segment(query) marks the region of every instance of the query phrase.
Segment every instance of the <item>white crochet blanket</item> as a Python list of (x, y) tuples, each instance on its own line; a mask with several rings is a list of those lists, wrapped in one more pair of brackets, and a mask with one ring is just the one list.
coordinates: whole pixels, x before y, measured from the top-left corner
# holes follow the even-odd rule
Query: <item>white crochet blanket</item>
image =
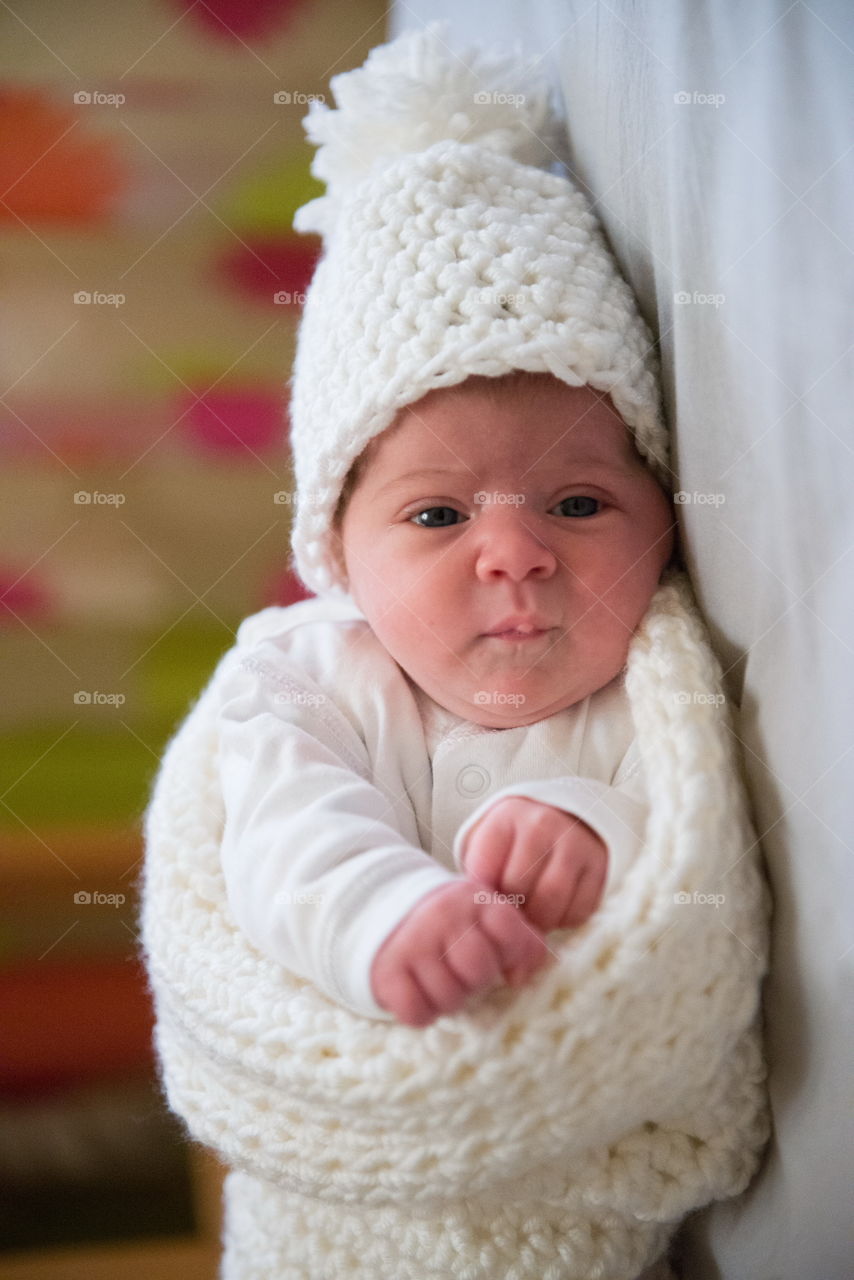
[(740, 1192), (751, 1179), (769, 1131), (759, 1028), (759, 992), (766, 961), (768, 900), (738, 769), (728, 708), (721, 704), (720, 672), (684, 574), (670, 571), (632, 642), (625, 679), (653, 801), (645, 851), (586, 926), (549, 935), (560, 960), (523, 989), (497, 988), (472, 1008), (422, 1029), (374, 1021), (337, 1006), (306, 981), (258, 954), (230, 919), (217, 852), (224, 818), (216, 770), (216, 672), (165, 751), (145, 820), (142, 939), (156, 1013), (156, 1043), (167, 1100), (192, 1134), (234, 1169), (225, 1181), (224, 1279), (242, 1280), (632, 1280), (662, 1254), (680, 1219), (694, 1207)]

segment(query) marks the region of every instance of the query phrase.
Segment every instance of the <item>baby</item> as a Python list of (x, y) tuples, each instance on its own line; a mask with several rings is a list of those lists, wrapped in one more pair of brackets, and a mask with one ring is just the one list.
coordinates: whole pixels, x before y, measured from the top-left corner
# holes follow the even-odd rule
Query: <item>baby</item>
[[(351, 474), (337, 518), (353, 597), (384, 646), (410, 679), (441, 706), (481, 725), (502, 729), (533, 724), (575, 705), (619, 676), (635, 626), (643, 617), (673, 549), (672, 504), (636, 451), (625, 426), (608, 401), (587, 388), (571, 388), (549, 375), (508, 376), (495, 385), (475, 377), (451, 389), (431, 393), (411, 408), (361, 456)], [(530, 799), (509, 797), (494, 804), (467, 834), (462, 859), (468, 879), (429, 892), (385, 940), (374, 962), (371, 981), (379, 1003), (413, 1026), (458, 1009), (468, 997), (506, 972), (511, 982), (521, 982), (549, 957), (543, 934), (583, 924), (596, 908), (605, 882), (608, 850), (596, 832), (572, 814)], [(473, 891), (473, 881), (518, 899), (519, 909)]]
[[(554, 140), (543, 87), (530, 83), (519, 104), (508, 94), (517, 66), (451, 58), (438, 32), (427, 31), (373, 51), (364, 68), (341, 77), (339, 111), (316, 104), (304, 123), (313, 141), (322, 143), (313, 167), (328, 191), (299, 210), (293, 225), (324, 235), (324, 251), (309, 288), (299, 329), (290, 408), (297, 502), (292, 538), (297, 572), (318, 598), (244, 621), (223, 690), (219, 757), (226, 816), (221, 860), (233, 918), (260, 950), (359, 1013), (423, 1027), (497, 983), (523, 984), (549, 959), (548, 932), (583, 925), (643, 848), (647, 796), (622, 676), (632, 635), (646, 613), (673, 550), (673, 526), (654, 344), (584, 197), (566, 178), (545, 172)], [(447, 770), (461, 749), (470, 756), (463, 769)], [(504, 92), (481, 92), (490, 76)]]
[(767, 1134), (757, 998), (766, 942), (761, 885), (719, 672), (676, 552), (668, 453), (654, 343), (584, 194), (550, 169), (556, 149), (545, 85), (499, 54), (450, 52), (446, 31), (431, 27), (374, 50), (364, 67), (335, 78), (336, 110), (315, 102), (306, 121), (327, 193), (299, 209), (294, 226), (324, 237), (299, 326), (289, 406), (295, 489), (291, 563), (314, 597), (250, 615), (166, 754), (148, 816), (143, 925), (169, 1103), (226, 1162), (223, 1280), (292, 1275), (404, 1280), (432, 1277), (646, 1280), (684, 1214), (746, 1187)]
[[(627, 863), (641, 849), (646, 801), (640, 770), (631, 770), (615, 809), (610, 784), (626, 756), (626, 703), (620, 680), (631, 635), (647, 609), (675, 545), (671, 502), (636, 450), (630, 433), (606, 397), (542, 373), (517, 372), (494, 379), (472, 376), (454, 387), (436, 390), (407, 408), (358, 456), (344, 484), (332, 525), (356, 610), (337, 622), (323, 619), (329, 608), (318, 599), (281, 611), (280, 634), (245, 654), (223, 687), (219, 757), (227, 808), (222, 860), (233, 914), (260, 950), (322, 985), (328, 994), (371, 1016), (389, 1014), (412, 1026), (424, 1026), (502, 980), (522, 985), (551, 957), (545, 934), (584, 924), (601, 900), (612, 857)], [(454, 732), (484, 726), (482, 762), (490, 763), (495, 730), (520, 730), (540, 744), (539, 778), (522, 771), (509, 789), (481, 795), (456, 833), (455, 861), (440, 844), (436, 873), (403, 914), (400, 891), (381, 908), (397, 869), (367, 866), (370, 823), (382, 806), (377, 788), (361, 808), (365, 839), (354, 837), (347, 795), (358, 778), (334, 739), (326, 742), (316, 706), (329, 700), (363, 723), (373, 714), (350, 703), (346, 675), (357, 651), (341, 649), (359, 614), (366, 620), (352, 641), (361, 650), (370, 643), (411, 689), (423, 721)], [(363, 938), (352, 940), (360, 920), (351, 902), (349, 948), (336, 965), (367, 965), (370, 999), (359, 998), (359, 976), (324, 981), (320, 933), (332, 926), (361, 857), (361, 877), (374, 883), (362, 916)], [(399, 723), (380, 732), (368, 755), (372, 771), (404, 735), (399, 750), (413, 752), (419, 729)], [(574, 733), (598, 778), (568, 779), (566, 743)], [(330, 644), (339, 650), (325, 672), (310, 655)], [(402, 700), (385, 673), (381, 693), (391, 709)], [(415, 767), (433, 772), (429, 742)], [(314, 799), (310, 787), (322, 768), (329, 774)], [(597, 759), (586, 746), (597, 733), (604, 743)], [(309, 655), (300, 657), (288, 635), (301, 637)], [(300, 824), (300, 806), (313, 813), (309, 829)], [(431, 798), (430, 819), (445, 803), (439, 794)], [(288, 681), (299, 692), (268, 694)]]

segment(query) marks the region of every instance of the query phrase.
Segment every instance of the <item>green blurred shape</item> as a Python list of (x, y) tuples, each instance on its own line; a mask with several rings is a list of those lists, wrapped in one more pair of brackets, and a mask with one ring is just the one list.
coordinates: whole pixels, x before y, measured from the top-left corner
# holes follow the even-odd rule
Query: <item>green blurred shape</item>
[(134, 732), (123, 727), (99, 729), (79, 727), (57, 740), (64, 722), (0, 734), (0, 793), (5, 793), (8, 808), (0, 804), (0, 831), (21, 831), (19, 819), (38, 832), (39, 826), (118, 825), (136, 824), (144, 811), (164, 747), (206, 685), (220, 656), (234, 643), (234, 632), (216, 624), (192, 623), (178, 625), (164, 635), (161, 627), (139, 631), (138, 653), (144, 654), (136, 669), (142, 713), (122, 715)]
[(128, 375), (130, 385), (138, 389), (174, 396), (202, 395), (215, 387), (219, 390), (249, 389), (270, 386), (272, 382), (268, 359), (262, 354), (250, 355), (238, 363), (240, 352), (236, 347), (208, 345), (204, 346), (189, 346), (178, 349), (166, 347), (161, 352), (161, 360), (151, 360), (141, 356)]
[(293, 217), (297, 209), (310, 200), (325, 194), (326, 186), (311, 176), (308, 166), (310, 155), (306, 147), (306, 154), (282, 162), (274, 168), (245, 178), (230, 189), (219, 203), (218, 211), (228, 225), (241, 234), (302, 236), (292, 228)]

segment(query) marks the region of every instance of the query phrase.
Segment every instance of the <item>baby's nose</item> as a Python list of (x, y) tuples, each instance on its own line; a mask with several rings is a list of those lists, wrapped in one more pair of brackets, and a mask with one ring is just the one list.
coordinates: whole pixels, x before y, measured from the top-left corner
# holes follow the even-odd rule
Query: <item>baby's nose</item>
[(521, 512), (502, 512), (479, 518), (478, 539), (476, 568), (479, 577), (486, 579), (505, 574), (515, 580), (521, 580), (531, 574), (541, 577), (549, 577), (555, 570), (558, 558)]

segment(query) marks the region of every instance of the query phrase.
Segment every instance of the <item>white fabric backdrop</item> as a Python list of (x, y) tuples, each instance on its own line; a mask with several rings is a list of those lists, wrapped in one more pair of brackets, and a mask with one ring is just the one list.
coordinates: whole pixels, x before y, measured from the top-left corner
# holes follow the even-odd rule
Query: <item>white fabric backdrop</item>
[(854, 962), (854, 698), (854, 435), (850, 427), (854, 394), (854, 6), (840, 0), (772, 4), (766, 0), (593, 0), (407, 0), (393, 6), (387, 39), (439, 17), (450, 20), (455, 48), (480, 41), (538, 54), (569, 120), (571, 166), (591, 196), (651, 325), (660, 333), (669, 420), (674, 431), (677, 487), (692, 498), (679, 508), (685, 558), (725, 668), (731, 696), (741, 700), (745, 763), (776, 904), (772, 972), (765, 991), (775, 1135), (763, 1168), (743, 1197), (694, 1215), (679, 1237), (685, 1280), (849, 1280), (854, 1273), (854, 1214), (852, 1210), (854, 1031), (850, 1000)]

